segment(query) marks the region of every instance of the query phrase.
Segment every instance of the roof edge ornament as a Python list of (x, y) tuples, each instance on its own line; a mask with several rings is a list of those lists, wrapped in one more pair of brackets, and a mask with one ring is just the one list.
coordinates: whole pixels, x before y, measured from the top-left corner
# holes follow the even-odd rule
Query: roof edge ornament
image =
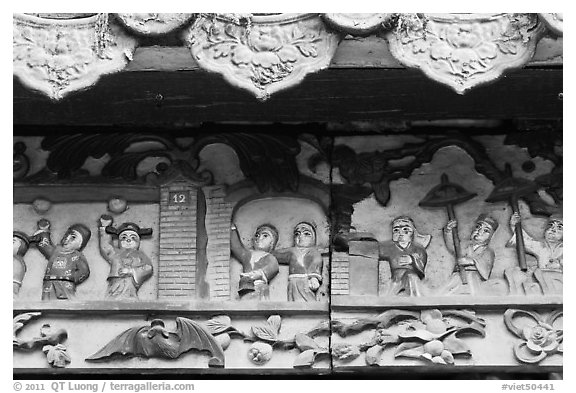
[(70, 93), (93, 86), (102, 75), (120, 71), (131, 61), (135, 48), (149, 36), (157, 36), (174, 32), (180, 35), (201, 69), (220, 74), (229, 84), (249, 92), (262, 102), (272, 95), (301, 83), (307, 75), (328, 68), (345, 33), (360, 36), (376, 34), (386, 37), (391, 54), (405, 66), (421, 70), (426, 76), (449, 87), (461, 95), (475, 87), (498, 79), (506, 72), (523, 67), (532, 59), (538, 42), (547, 31), (561, 37), (563, 30), (563, 14), (388, 14), (384, 13), (362, 14), (300, 13), (282, 14), (234, 13), (140, 14), (13, 14), (13, 73), (26, 86), (47, 95), (51, 100), (59, 100)]
[(309, 74), (328, 67), (343, 35), (339, 33), (328, 30), (318, 14), (284, 14), (272, 16), (253, 16), (249, 18), (238, 19), (239, 23), (230, 18), (226, 18), (215, 15), (201, 15), (184, 33), (183, 38), (200, 67), (204, 70), (221, 74), (230, 84), (249, 91), (260, 100), (264, 101), (277, 92), (299, 84)]
[(127, 35), (117, 26), (108, 22), (108, 14), (98, 14), (88, 17), (73, 19), (51, 19), (23, 14), (13, 14), (13, 71), (23, 84), (30, 88), (41, 92), (53, 100), (59, 100), (72, 92), (93, 86), (102, 75), (122, 70), (132, 58), (137, 45), (137, 40)]
[(419, 69), (432, 79), (448, 86), (459, 94), (463, 94), (472, 88), (498, 79), (504, 72), (523, 67), (534, 56), (536, 45), (545, 31), (536, 14), (505, 14), (401, 14), (392, 30), (386, 34), (391, 53), (405, 66)]

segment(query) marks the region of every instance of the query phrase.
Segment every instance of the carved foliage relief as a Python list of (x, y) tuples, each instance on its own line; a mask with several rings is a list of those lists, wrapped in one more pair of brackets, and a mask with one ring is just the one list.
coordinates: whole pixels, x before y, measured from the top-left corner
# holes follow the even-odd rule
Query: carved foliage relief
[(508, 69), (523, 65), (532, 57), (537, 43), (543, 30), (535, 14), (505, 14), (485, 15), (441, 14), (443, 15), (428, 14), (424, 16), (406, 14), (400, 16), (394, 28), (387, 36), (392, 54), (407, 66), (421, 69), (427, 76), (450, 87), (460, 94), (477, 85), (491, 81), (497, 78)]
[(13, 18), (13, 64), (14, 74), (26, 85), (47, 95), (52, 99), (58, 100), (71, 92), (91, 86), (103, 75), (121, 70), (131, 58), (136, 46), (136, 40), (107, 22), (108, 18), (107, 14), (100, 14), (86, 18), (51, 20), (28, 15), (15, 14)]
[(220, 73), (233, 85), (248, 90), (259, 99), (264, 100), (274, 93), (301, 82), (308, 73), (315, 72), (328, 66), (341, 38), (339, 34), (328, 31), (318, 16), (305, 14), (277, 17), (253, 17), (249, 23), (243, 24), (220, 17), (200, 17), (186, 34), (185, 39), (190, 46), (193, 55), (200, 65), (207, 70)]
[(260, 366), (267, 364), (272, 358), (275, 350), (299, 350), (292, 367), (297, 368), (308, 368), (313, 366), (317, 360), (327, 357), (329, 353), (325, 340), (317, 338), (330, 332), (328, 321), (322, 322), (307, 332), (299, 332), (292, 336), (281, 335), (282, 319), (280, 315), (272, 315), (264, 322), (251, 326), (250, 331), (243, 331), (233, 326), (231, 318), (226, 315), (218, 315), (206, 322), (207, 329), (213, 334), (224, 350), (228, 348), (232, 338), (240, 338), (250, 345), (247, 352), (248, 359), (255, 365)]
[(332, 356), (340, 362), (348, 362), (359, 356), (361, 352), (365, 352), (365, 361), (367, 365), (376, 366), (380, 364), (380, 357), (383, 351), (390, 347), (395, 347), (394, 358), (408, 358), (417, 359), (435, 364), (450, 365), (455, 364), (455, 357), (469, 357), (474, 356), (464, 340), (459, 337), (465, 335), (476, 335), (484, 338), (486, 322), (481, 318), (477, 317), (473, 311), (465, 310), (446, 310), (430, 309), (419, 311), (398, 310), (394, 309), (386, 311), (375, 317), (362, 318), (350, 321), (336, 320), (332, 323), (333, 332), (342, 337), (356, 334), (368, 329), (375, 329), (372, 338), (367, 342), (357, 345), (343, 343), (335, 344), (332, 348)]

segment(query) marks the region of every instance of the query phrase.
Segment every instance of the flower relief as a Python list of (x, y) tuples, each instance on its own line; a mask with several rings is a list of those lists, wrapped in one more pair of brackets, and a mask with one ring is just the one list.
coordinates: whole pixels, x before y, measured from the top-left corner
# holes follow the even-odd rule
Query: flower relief
[(403, 14), (398, 17), (395, 28), (387, 36), (392, 54), (407, 66), (420, 68), (429, 76), (436, 80), (449, 85), (460, 94), (473, 86), (496, 78), (507, 68), (523, 66), (532, 57), (538, 40), (542, 31), (535, 14), (479, 14), (475, 15), (457, 14)]
[(496, 58), (497, 54), (497, 48), (496, 44), (485, 39), (491, 34), (488, 26), (478, 23), (472, 24), (453, 24), (440, 31), (439, 40), (432, 44), (430, 54), (433, 59), (440, 60), (446, 60), (449, 64), (453, 74), (465, 76), (474, 74), (488, 67), (486, 60)]
[(260, 25), (249, 24), (243, 26), (218, 20), (213, 20), (204, 25), (203, 29), (207, 35), (207, 43), (203, 49), (211, 49), (214, 58), (229, 57), (231, 62), (238, 67), (248, 67), (251, 73), (251, 79), (256, 85), (264, 86), (283, 79), (292, 72), (294, 68), (293, 64), (297, 61), (300, 56), (307, 57), (318, 57), (318, 52), (315, 44), (322, 39), (313, 32), (303, 32), (297, 23), (288, 28), (284, 25)]
[(329, 333), (329, 321), (324, 321), (306, 333), (298, 333), (291, 337), (281, 338), (282, 318), (278, 315), (272, 315), (264, 322), (252, 326), (248, 332), (244, 332), (234, 327), (230, 318), (225, 315), (218, 315), (207, 321), (205, 325), (208, 330), (225, 351), (228, 348), (233, 337), (240, 338), (245, 342), (251, 344), (247, 352), (248, 359), (254, 364), (260, 366), (264, 365), (272, 359), (275, 349), (292, 350), (297, 348), (298, 352), (292, 367), (299, 368), (308, 368), (313, 366), (315, 362), (329, 354), (328, 349), (315, 339), (316, 336)]
[(13, 50), (14, 60), (24, 60), (32, 72), (39, 73), (38, 78), (48, 79), (58, 86), (66, 86), (70, 79), (86, 71), (86, 66), (93, 61), (93, 43), (90, 36), (76, 31), (72, 33), (66, 32), (57, 27), (42, 29), (29, 27), (19, 28), (15, 24)]
[[(474, 312), (466, 310), (445, 310), (432, 309), (420, 311), (389, 310), (374, 318), (362, 319), (349, 324), (337, 320), (333, 326), (335, 331), (342, 336), (361, 331), (368, 327), (376, 326), (376, 330), (370, 342), (360, 345), (356, 351), (349, 345), (339, 344), (339, 352), (333, 351), (333, 356), (342, 362), (354, 357), (349, 355), (362, 351), (366, 352), (365, 360), (368, 365), (379, 365), (381, 353), (390, 345), (396, 345), (395, 358), (401, 357), (418, 359), (441, 365), (450, 365), (455, 363), (455, 357), (471, 357), (472, 353), (465, 341), (460, 338), (463, 334), (485, 336), (485, 321), (477, 317)], [(346, 347), (346, 351), (341, 350)]]
[(563, 330), (556, 327), (563, 315), (563, 311), (555, 311), (545, 318), (535, 312), (531, 312), (522, 310), (508, 309), (504, 315), (504, 320), (507, 327), (512, 333), (524, 341), (514, 344), (514, 353), (517, 359), (524, 363), (538, 363), (547, 357), (559, 353), (563, 353)]
[(24, 84), (41, 91), (54, 99), (59, 99), (71, 91), (87, 87), (95, 83), (100, 75), (120, 70), (132, 59), (132, 54), (136, 46), (136, 39), (128, 36), (121, 32), (118, 26), (109, 24), (108, 14), (101, 14), (75, 19), (63, 19), (55, 20), (26, 15), (15, 14), (13, 20), (13, 54), (14, 74), (18, 76)]

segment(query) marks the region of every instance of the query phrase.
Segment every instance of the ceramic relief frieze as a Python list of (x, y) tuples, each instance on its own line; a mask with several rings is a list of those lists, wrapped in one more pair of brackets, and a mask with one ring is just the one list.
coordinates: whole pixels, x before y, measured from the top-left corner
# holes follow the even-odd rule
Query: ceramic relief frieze
[(119, 71), (124, 68), (131, 59), (137, 44), (136, 40), (122, 32), (119, 27), (108, 22), (108, 14), (99, 14), (89, 17), (77, 19), (48, 19), (16, 13), (13, 17), (13, 71), (23, 84), (46, 95), (51, 99), (58, 100), (70, 93), (94, 85), (102, 75)]
[[(60, 209), (70, 203), (83, 202), (81, 220), (74, 223), (96, 231), (98, 239), (90, 243), (86, 267), (98, 269), (97, 278), (88, 279), (88, 285), (79, 300), (91, 296), (112, 301), (147, 300), (156, 292), (161, 299), (174, 299), (175, 295), (209, 300), (252, 299), (253, 295), (265, 301), (326, 301), (328, 294), (328, 189), (325, 183), (302, 175), (296, 158), (302, 151), (302, 145), (295, 136), (235, 133), (221, 134), (208, 132), (196, 139), (144, 134), (68, 135), (41, 138), (33, 142), (44, 152), (40, 161), (34, 156), (32, 173), (18, 180), (19, 214), (25, 225), (15, 224), (19, 230), (29, 228), (34, 219), (69, 217), (72, 212)], [(209, 162), (214, 157), (204, 151), (227, 151), (233, 175), (233, 194), (228, 193), (222, 181), (221, 160)], [(15, 281), (22, 281), (25, 263), (15, 244), (15, 264), (21, 271)], [(253, 235), (276, 239), (272, 245), (254, 247)], [(136, 210), (151, 212), (159, 208), (150, 225), (138, 217)], [(136, 247), (128, 250), (121, 242), (129, 234), (135, 238), (128, 242)], [(54, 202), (52, 192), (60, 187), (72, 187), (72, 193), (58, 191)], [(240, 231), (235, 238), (230, 228), (237, 221)], [(32, 288), (28, 285), (23, 301), (32, 298)], [(153, 232), (157, 234), (150, 242), (139, 240)], [(307, 140), (312, 151), (315, 142), (313, 137)], [(247, 243), (244, 230), (253, 231)], [(266, 285), (273, 287), (273, 296), (269, 296)], [(51, 184), (43, 194), (41, 184)], [(280, 269), (284, 278), (275, 279)], [(121, 225), (114, 229), (112, 222), (117, 222)], [(242, 271), (236, 272), (237, 265), (242, 265)], [(17, 235), (14, 243), (22, 243)], [(146, 288), (141, 297), (141, 286)], [(155, 229), (152, 222), (160, 223)], [(144, 250), (138, 248), (146, 243)]]
[[(553, 142), (548, 148), (520, 153), (527, 144), (513, 137), (506, 137), (509, 162), (503, 162), (487, 137), (456, 137), (440, 138), (424, 136), (402, 142), (402, 138), (388, 136), (394, 148), (374, 151), (379, 145), (365, 146), (361, 140), (352, 138), (341, 144), (336, 140), (333, 153), (334, 177), (333, 200), (341, 205), (332, 225), (334, 251), (338, 252), (332, 274), (333, 295), (378, 296), (388, 300), (392, 296), (410, 296), (428, 299), (447, 296), (478, 296), (489, 301), (489, 297), (506, 295), (555, 296), (562, 294), (563, 254), (562, 185), (555, 172), (562, 171), (562, 156), (545, 153), (558, 150)], [(553, 157), (539, 169), (531, 157)], [(529, 231), (520, 224), (522, 220), (530, 221)], [(378, 220), (378, 206), (385, 207)], [(511, 162), (517, 167), (512, 176)]]
[[(558, 318), (544, 316), (561, 305), (563, 265), (562, 182), (562, 133), (532, 132), (530, 137), (507, 134), (455, 133), (450, 130), (422, 133), (325, 137), (243, 133), (240, 125), (236, 133), (197, 132), (194, 139), (175, 134), (85, 134), (39, 137), (16, 137), (16, 143), (25, 143), (29, 169), (14, 182), (14, 265), (21, 267), (14, 304), (15, 314), (39, 309), (63, 322), (74, 343), (68, 350), (60, 340), (45, 349), (49, 361), (56, 368), (69, 363), (73, 368), (112, 368), (205, 369), (210, 367), (268, 370), (372, 368), (384, 372), (374, 366), (429, 368), (503, 366), (517, 367), (532, 360), (545, 367), (561, 367), (562, 333)], [(515, 304), (536, 316), (530, 330), (510, 328), (503, 311)], [(45, 273), (44, 254), (52, 266), (83, 257), (91, 274), (77, 283), (72, 273), (83, 269), (66, 265), (61, 276)], [(44, 356), (14, 354), (17, 370), (44, 364)], [(516, 248), (519, 232), (525, 242), (522, 251)], [(517, 325), (523, 323), (518, 312), (509, 318)], [(518, 253), (525, 253), (526, 270), (522, 269)], [(43, 302), (42, 286), (50, 288)], [(73, 290), (61, 284), (74, 281)], [(51, 237), (63, 240), (51, 246)]]
[(298, 84), (309, 74), (328, 67), (341, 38), (340, 34), (328, 30), (318, 14), (283, 14), (271, 16), (253, 16), (244, 24), (222, 16), (200, 16), (183, 36), (200, 67), (208, 71), (220, 73), (230, 84), (249, 91), (261, 100), (266, 100), (272, 94)]
[(430, 78), (448, 86), (461, 95), (473, 87), (498, 79), (506, 71), (522, 67), (531, 59), (544, 28), (538, 21), (537, 14), (402, 14), (398, 19), (392, 31), (386, 35), (389, 43), (391, 53), (404, 65), (421, 70)]
[(538, 13), (539, 17), (543, 20), (547, 27), (554, 33), (561, 36), (563, 35), (563, 13)]
[(185, 25), (193, 18), (194, 14), (192, 13), (119, 13), (115, 14), (124, 25), (136, 33), (146, 35), (158, 35), (168, 33)]

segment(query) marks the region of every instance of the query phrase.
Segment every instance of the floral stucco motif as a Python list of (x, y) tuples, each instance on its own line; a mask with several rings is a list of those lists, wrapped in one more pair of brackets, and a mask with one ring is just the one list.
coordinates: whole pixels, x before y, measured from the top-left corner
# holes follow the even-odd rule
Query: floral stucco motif
[(265, 100), (273, 93), (299, 83), (309, 73), (328, 67), (342, 35), (328, 31), (319, 16), (304, 14), (293, 16), (256, 17), (236, 21), (219, 16), (202, 15), (186, 33), (184, 37), (199, 65), (209, 71), (221, 73), (233, 85), (249, 90), (259, 99)]
[[(504, 313), (504, 320), (507, 327), (512, 333), (523, 340), (514, 346), (514, 353), (516, 357), (520, 362), (533, 364), (538, 363), (548, 356), (558, 353), (563, 353), (563, 330), (558, 328), (556, 325), (563, 315), (563, 311), (558, 311), (551, 313), (548, 317), (544, 318), (539, 313), (521, 310), (509, 309)], [(533, 322), (521, 324), (522, 318), (516, 317), (525, 317)]]
[(437, 81), (448, 85), (461, 95), (472, 87), (497, 79), (505, 70), (522, 67), (532, 58), (537, 44), (544, 30), (535, 14), (497, 14), (491, 15), (477, 14), (473, 15), (453, 14), (402, 14), (391, 32), (387, 34), (391, 52), (397, 59), (407, 66), (421, 69), (428, 76)]
[(14, 74), (26, 85), (47, 95), (52, 99), (58, 100), (71, 92), (93, 85), (101, 75), (121, 70), (129, 62), (136, 47), (136, 40), (122, 33), (118, 27), (108, 23), (107, 14), (100, 14), (86, 18), (51, 20), (28, 15), (15, 14), (13, 21), (13, 62)]
[[(471, 357), (472, 353), (465, 341), (458, 337), (463, 334), (484, 336), (486, 323), (482, 318), (477, 317), (473, 311), (465, 310), (449, 310), (427, 309), (420, 312), (401, 310), (389, 310), (376, 317), (357, 320), (349, 324), (337, 320), (333, 325), (333, 330), (341, 336), (359, 332), (374, 325), (376, 329), (373, 337), (370, 341), (355, 348), (350, 345), (339, 344), (346, 349), (345, 353), (366, 352), (365, 360), (368, 365), (375, 366), (379, 365), (382, 352), (389, 346), (395, 346), (396, 350), (394, 354), (394, 358), (403, 357), (424, 360), (434, 364), (451, 365), (455, 363), (454, 357)], [(338, 360), (343, 360), (342, 356), (336, 356), (333, 351), (333, 356)]]
[(218, 342), (226, 342), (225, 350), (230, 343), (230, 338), (242, 338), (244, 342), (252, 343), (247, 352), (248, 358), (253, 364), (260, 366), (264, 365), (272, 359), (274, 354), (274, 349), (282, 349), (287, 350), (298, 349), (300, 353), (296, 357), (293, 364), (294, 368), (310, 368), (320, 359), (329, 355), (329, 350), (314, 338), (329, 332), (329, 321), (323, 321), (308, 332), (296, 334), (292, 337), (281, 338), (282, 317), (278, 315), (272, 315), (265, 322), (252, 326), (249, 332), (244, 332), (234, 327), (229, 316), (219, 314), (206, 322), (206, 327)]

